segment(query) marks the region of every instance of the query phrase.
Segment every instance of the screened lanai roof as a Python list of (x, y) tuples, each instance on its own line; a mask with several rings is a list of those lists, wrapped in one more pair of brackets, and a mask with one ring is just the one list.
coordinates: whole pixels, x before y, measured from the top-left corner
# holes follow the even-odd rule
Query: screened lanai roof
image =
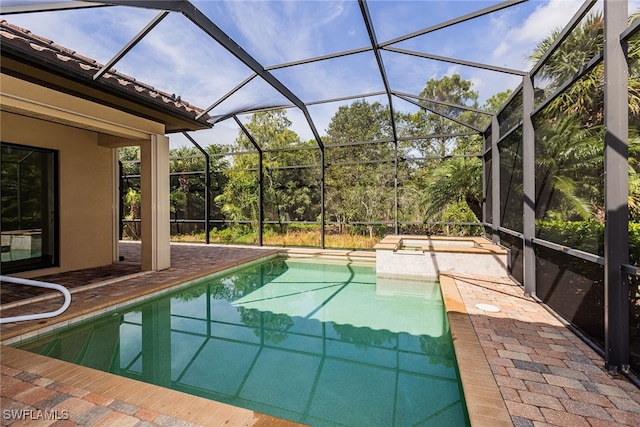
[[(93, 77), (97, 80), (110, 78), (105, 71), (113, 69), (199, 107), (203, 110), (196, 118), (214, 125), (212, 131), (202, 131), (199, 142), (206, 145), (231, 143), (238, 133), (237, 117), (246, 122), (251, 112), (274, 108), (287, 108), (287, 115), (302, 141), (315, 140), (319, 146), (331, 119), (339, 107), (360, 99), (379, 102), (394, 111), (412, 112), (421, 107), (436, 110), (437, 103), (419, 96), (428, 80), (456, 74), (473, 83), (473, 90), (478, 92), (480, 105), (494, 94), (516, 88), (533, 65), (527, 56), (542, 39), (583, 14), (599, 2), (574, 0), (525, 1), (217, 1), (127, 0), (103, 2), (85, 1), (41, 1), (3, 0), (0, 9), (2, 18), (103, 64)], [(401, 136), (390, 114), (390, 123), (396, 139)], [(469, 131), (478, 132), (478, 126), (470, 125)], [(473, 107), (461, 104), (460, 110)]]

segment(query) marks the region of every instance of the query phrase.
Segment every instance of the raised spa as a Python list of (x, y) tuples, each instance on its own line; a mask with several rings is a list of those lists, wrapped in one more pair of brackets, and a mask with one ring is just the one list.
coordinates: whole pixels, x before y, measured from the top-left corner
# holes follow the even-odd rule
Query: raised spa
[(442, 273), (477, 274), (500, 277), (507, 276), (507, 250), (482, 237), (409, 236), (390, 235), (385, 237), (375, 246), (376, 252), (376, 272), (378, 276), (387, 277), (415, 277), (436, 278)]

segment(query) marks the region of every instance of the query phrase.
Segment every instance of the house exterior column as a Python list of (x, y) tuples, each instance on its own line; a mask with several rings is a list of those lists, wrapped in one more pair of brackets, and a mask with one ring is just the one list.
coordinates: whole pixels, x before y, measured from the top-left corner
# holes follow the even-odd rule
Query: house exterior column
[(169, 177), (169, 138), (163, 135), (154, 134), (148, 142), (141, 144), (140, 156), (141, 160), (141, 221), (142, 243), (141, 266), (143, 270), (162, 270), (170, 267)]

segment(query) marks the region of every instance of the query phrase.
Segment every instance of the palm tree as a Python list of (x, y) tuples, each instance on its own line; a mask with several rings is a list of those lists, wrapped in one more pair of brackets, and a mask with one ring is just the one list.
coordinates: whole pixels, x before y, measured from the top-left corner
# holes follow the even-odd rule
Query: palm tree
[[(545, 97), (553, 93), (572, 77), (594, 57), (602, 51), (604, 44), (604, 37), (603, 33), (604, 21), (601, 13), (595, 13), (587, 17), (585, 22), (577, 27), (548, 60), (534, 77), (536, 84), (547, 84), (543, 91)], [(596, 70), (560, 94), (546, 110), (550, 117), (565, 113), (577, 113), (582, 117), (585, 124), (599, 122), (601, 118), (603, 109), (603, 91), (604, 71), (601, 63)], [(536, 62), (544, 55), (562, 31), (557, 29), (546, 38), (540, 42), (529, 56), (530, 61)]]
[[(472, 222), (482, 218), (482, 162), (477, 158), (454, 158), (444, 162), (438, 167), (431, 171), (427, 185), (423, 194), (422, 201), (426, 207), (425, 216), (427, 220), (440, 220), (453, 214), (452, 210), (463, 210), (468, 212), (465, 218), (457, 217), (468, 222)], [(461, 208), (458, 203), (465, 202), (469, 209)]]
[[(424, 210), (424, 220), (429, 221), (462, 222), (476, 222), (482, 218), (482, 161), (475, 157), (453, 157), (427, 163), (417, 174), (416, 185), (421, 191), (420, 203)], [(478, 94), (471, 90), (471, 82), (460, 79), (457, 74), (451, 78), (444, 78), (438, 81), (430, 80), (421, 95), (457, 104), (463, 104), (471, 101), (475, 107)], [(463, 137), (446, 138), (446, 142), (451, 147), (444, 149), (445, 140), (440, 141), (440, 146), (435, 152), (440, 155), (463, 155), (476, 154), (482, 152), (482, 139), (476, 135)], [(450, 122), (440, 116), (425, 123), (428, 131), (434, 132), (451, 133), (468, 131), (468, 128), (458, 123)], [(495, 95), (487, 100), (483, 108), (487, 111), (496, 111), (508, 97), (509, 92), (502, 92)], [(483, 119), (477, 112), (456, 110), (456, 118), (465, 123), (478, 123)], [(430, 153), (422, 147), (416, 147), (424, 154)], [(446, 112), (452, 114), (453, 110)]]
[(536, 132), (536, 217), (540, 219), (545, 218), (557, 218), (565, 220), (577, 219), (588, 220), (595, 215), (597, 219), (603, 220), (603, 149), (601, 140), (598, 136), (602, 131), (601, 127), (583, 128), (580, 122), (580, 118), (575, 115), (562, 115), (551, 120), (540, 120)]
[[(588, 16), (583, 24), (579, 25), (548, 60), (534, 77), (535, 81), (541, 84), (547, 84), (543, 91), (545, 97), (550, 95), (572, 78), (579, 70), (604, 49), (604, 20), (601, 11)], [(593, 71), (559, 95), (546, 110), (551, 117), (557, 113), (576, 113), (580, 115), (585, 126), (600, 122), (603, 114), (604, 67), (601, 62)], [(640, 43), (634, 39), (628, 43), (628, 54), (630, 66), (629, 81), (629, 106), (631, 114), (637, 117), (640, 112)], [(542, 57), (561, 32), (561, 29), (557, 29), (539, 43), (529, 57), (531, 61), (536, 62)], [(629, 22), (632, 23), (640, 17), (640, 10), (630, 15)]]
[[(577, 216), (582, 219), (604, 220), (604, 188), (602, 139), (604, 110), (604, 68), (602, 62), (565, 90), (536, 117), (537, 218), (559, 217), (565, 219)], [(603, 50), (604, 44), (603, 28), (604, 24), (602, 13), (598, 12), (587, 17), (562, 44), (534, 77), (536, 81), (547, 85), (539, 92), (547, 97), (571, 80), (580, 69)], [(629, 105), (631, 134), (636, 133), (640, 118), (640, 42), (631, 39), (628, 46), (629, 66)], [(528, 59), (537, 62), (562, 31), (556, 30), (538, 44)], [(630, 208), (634, 209), (639, 200), (635, 184), (637, 169), (630, 169)], [(640, 12), (636, 12), (629, 17), (630, 24), (640, 17)]]

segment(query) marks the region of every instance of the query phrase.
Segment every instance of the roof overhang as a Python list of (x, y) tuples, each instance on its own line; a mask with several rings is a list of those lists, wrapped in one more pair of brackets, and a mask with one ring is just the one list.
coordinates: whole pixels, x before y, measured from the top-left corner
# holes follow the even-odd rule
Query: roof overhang
[(208, 115), (199, 116), (203, 111), (175, 97), (157, 90), (128, 76), (111, 70), (98, 79), (94, 79), (94, 74), (102, 67), (93, 60), (83, 57), (56, 45), (49, 44), (39, 39), (32, 39), (18, 32), (14, 32), (12, 27), (3, 22), (0, 48), (1, 54), (0, 69), (3, 73), (55, 90), (120, 110), (130, 114), (164, 124), (166, 133), (184, 132), (210, 128)]

